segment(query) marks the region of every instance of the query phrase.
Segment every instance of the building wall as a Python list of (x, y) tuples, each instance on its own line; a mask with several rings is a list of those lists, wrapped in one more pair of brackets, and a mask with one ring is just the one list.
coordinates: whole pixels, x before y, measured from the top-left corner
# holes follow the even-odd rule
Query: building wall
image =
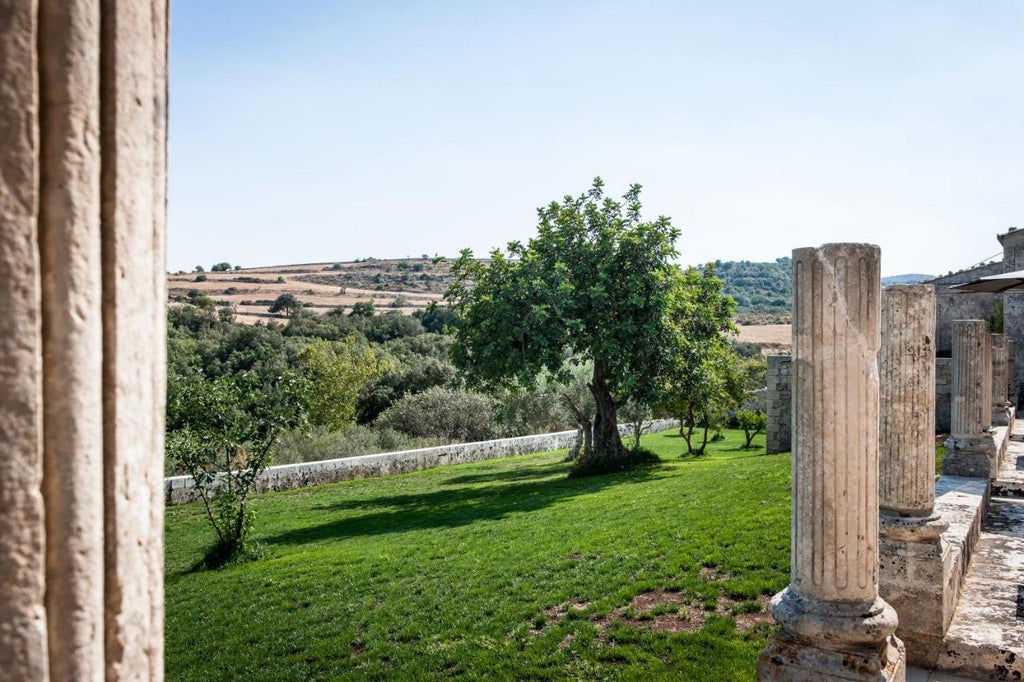
[(975, 319), (990, 321), (995, 316), (997, 302), (1002, 295), (990, 293), (956, 293), (944, 291), (940, 287), (936, 293), (936, 350), (938, 355), (948, 357), (952, 347), (952, 321)]

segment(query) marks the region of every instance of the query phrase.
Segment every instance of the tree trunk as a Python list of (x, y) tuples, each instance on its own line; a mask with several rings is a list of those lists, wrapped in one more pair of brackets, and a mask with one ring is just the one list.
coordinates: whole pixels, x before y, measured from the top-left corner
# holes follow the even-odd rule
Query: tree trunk
[(594, 373), (589, 387), (595, 399), (596, 407), (596, 414), (593, 427), (594, 439), (594, 451), (596, 456), (621, 456), (624, 450), (617, 424), (617, 412), (619, 405), (613, 398), (608, 388), (604, 372), (603, 361), (595, 357), (594, 364)]

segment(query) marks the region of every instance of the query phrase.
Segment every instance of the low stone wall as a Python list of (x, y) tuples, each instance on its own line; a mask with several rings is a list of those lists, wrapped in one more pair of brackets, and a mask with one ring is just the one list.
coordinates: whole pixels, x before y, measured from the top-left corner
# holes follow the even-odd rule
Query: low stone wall
[(909, 661), (914, 664), (933, 668), (943, 651), (943, 640), (959, 600), (966, 572), (980, 535), (982, 522), (989, 502), (990, 486), (988, 479), (942, 475), (936, 482), (934, 513), (949, 525), (938, 545), (912, 542), (894, 542), (880, 537), (880, 594), (900, 614), (900, 625), (896, 634), (905, 641)]
[[(279, 491), (356, 479), (419, 471), (445, 465), (466, 463), (573, 447), (578, 432), (569, 431), (479, 442), (449, 445), (405, 451), (268, 467), (256, 481), (255, 492)], [(187, 503), (199, 499), (192, 476), (177, 476), (164, 479), (165, 503), (169, 506)], [(653, 420), (645, 433), (664, 431), (678, 426), (678, 420)], [(627, 428), (620, 426), (624, 434)]]

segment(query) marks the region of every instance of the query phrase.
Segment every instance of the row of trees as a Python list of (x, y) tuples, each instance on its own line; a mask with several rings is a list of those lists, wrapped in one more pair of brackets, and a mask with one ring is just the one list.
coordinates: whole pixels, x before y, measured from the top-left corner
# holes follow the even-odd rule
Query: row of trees
[[(624, 467), (635, 455), (641, 429), (635, 426), (633, 448), (626, 448), (618, 429), (620, 418), (638, 426), (655, 413), (678, 416), (688, 453), (702, 453), (710, 435), (763, 378), (763, 363), (739, 358), (730, 339), (735, 303), (723, 293), (713, 268), (681, 270), (672, 263), (679, 232), (666, 217), (642, 221), (639, 186), (633, 185), (620, 202), (607, 198), (598, 178), (588, 192), (539, 209), (538, 235), (526, 243), (514, 243), (481, 262), (466, 250), (452, 266), (454, 281), (445, 294), (448, 307), (435, 306), (409, 317), (396, 312), (375, 316), (372, 310), (334, 311), (318, 317), (282, 300), (280, 308), (290, 314), (287, 324), (239, 325), (199, 293), (169, 312), (168, 455), (175, 468), (196, 478), (218, 541), (207, 559), (216, 564), (245, 552), (252, 519), (247, 496), (283, 434), (313, 433), (322, 438), (368, 430), (413, 439), (440, 441), (471, 440), (576, 427), (581, 434), (576, 470), (585, 474)], [(758, 425), (741, 411), (737, 417), (755, 431)]]

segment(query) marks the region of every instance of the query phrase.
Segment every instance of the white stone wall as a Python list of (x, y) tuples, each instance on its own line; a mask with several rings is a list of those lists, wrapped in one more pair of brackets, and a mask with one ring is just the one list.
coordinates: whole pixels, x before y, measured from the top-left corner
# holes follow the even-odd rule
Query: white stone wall
[[(576, 430), (554, 433), (443, 446), (398, 452), (376, 454), (313, 462), (273, 466), (265, 470), (257, 480), (256, 492), (285, 490), (357, 479), (418, 471), (440, 466), (473, 462), (572, 447), (576, 440)], [(199, 499), (191, 476), (178, 476), (165, 479), (164, 486), (166, 505), (178, 505)], [(653, 420), (647, 433), (664, 431), (678, 426), (678, 420)]]

